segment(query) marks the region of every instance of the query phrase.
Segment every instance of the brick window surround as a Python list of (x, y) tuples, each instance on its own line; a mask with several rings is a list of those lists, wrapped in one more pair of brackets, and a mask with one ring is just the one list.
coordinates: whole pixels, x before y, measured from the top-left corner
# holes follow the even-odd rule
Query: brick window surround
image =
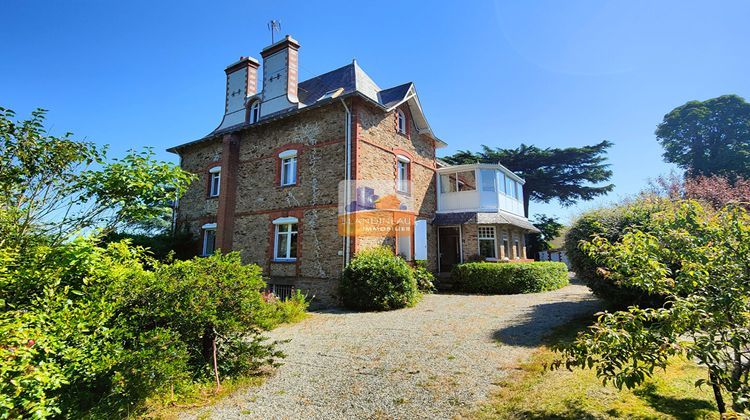
[[(408, 107), (398, 107), (394, 112), (394, 128), (397, 133), (410, 139), (411, 131), (411, 114)], [(399, 128), (399, 116), (403, 114), (405, 128), (405, 132), (401, 132)]]
[[(301, 161), (300, 159), (303, 146), (298, 144), (290, 144), (278, 148), (274, 150), (275, 160), (275, 170), (274, 183), (277, 188), (286, 188), (300, 185), (300, 166)], [(295, 180), (293, 184), (285, 185), (281, 186), (282, 169), (282, 165), (284, 158), (280, 157), (291, 153), (289, 152), (296, 152), (295, 158), (296, 156)]]
[[(395, 191), (401, 194), (410, 195), (412, 186), (411, 184), (412, 178), (412, 167), (414, 160), (414, 156), (409, 152), (399, 148), (391, 150), (394, 155), (394, 181)], [(406, 191), (401, 190), (400, 182), (399, 163), (406, 163), (406, 179), (407, 187)]]
[(213, 174), (217, 173), (221, 174), (221, 162), (214, 162), (209, 164), (205, 171), (205, 195), (207, 199), (217, 199), (221, 193), (221, 189), (219, 188), (219, 195), (212, 195), (212, 182)]

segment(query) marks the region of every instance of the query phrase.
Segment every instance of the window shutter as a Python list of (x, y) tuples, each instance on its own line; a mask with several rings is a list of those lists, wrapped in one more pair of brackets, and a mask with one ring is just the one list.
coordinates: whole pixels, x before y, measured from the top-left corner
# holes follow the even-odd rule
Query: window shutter
[(414, 260), (427, 260), (427, 220), (415, 220), (414, 233), (415, 242), (414, 247), (415, 253)]

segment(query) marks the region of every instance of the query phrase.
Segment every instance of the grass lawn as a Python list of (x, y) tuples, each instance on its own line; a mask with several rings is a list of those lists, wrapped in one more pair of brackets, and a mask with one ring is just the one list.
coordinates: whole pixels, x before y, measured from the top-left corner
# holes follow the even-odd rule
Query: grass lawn
[(531, 359), (503, 381), (500, 390), (488, 403), (472, 414), (477, 418), (537, 419), (558, 418), (593, 419), (624, 418), (697, 419), (703, 418), (719, 419), (710, 387), (705, 386), (699, 389), (694, 386), (695, 381), (705, 377), (705, 370), (683, 358), (674, 359), (667, 370), (658, 373), (637, 389), (618, 391), (613, 385), (603, 386), (592, 370), (576, 370), (572, 372), (566, 370), (548, 371), (545, 366), (557, 356), (550, 346), (572, 339), (586, 322), (581, 320), (562, 328), (549, 339), (547, 344), (537, 348)]

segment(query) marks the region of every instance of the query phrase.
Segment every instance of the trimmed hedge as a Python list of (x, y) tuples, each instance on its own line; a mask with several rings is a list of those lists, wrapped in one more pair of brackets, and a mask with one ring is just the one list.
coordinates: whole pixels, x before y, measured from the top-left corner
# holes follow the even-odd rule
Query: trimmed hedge
[(384, 246), (360, 251), (344, 270), (341, 280), (340, 291), (344, 305), (349, 308), (363, 310), (389, 310), (402, 308), (416, 304), (420, 296), (414, 271), (401, 257), (396, 256), (390, 248)]
[(649, 295), (646, 291), (631, 287), (626, 287), (616, 283), (604, 277), (599, 270), (601, 264), (581, 250), (580, 245), (582, 241), (590, 241), (593, 237), (598, 236), (605, 238), (612, 243), (619, 242), (628, 227), (636, 227), (644, 231), (649, 231), (649, 224), (652, 214), (657, 213), (664, 210), (664, 202), (657, 199), (643, 198), (604, 208), (587, 211), (576, 220), (566, 234), (564, 247), (570, 262), (572, 271), (576, 273), (577, 278), (583, 280), (594, 293), (614, 307), (626, 307), (632, 305), (652, 307), (659, 306), (662, 302), (661, 297)]
[(469, 293), (490, 294), (509, 294), (532, 293), (558, 289), (568, 284), (568, 271), (566, 265), (560, 262), (534, 262), (512, 263), (473, 262), (456, 265), (453, 270), (452, 274), (456, 288), (461, 291)]

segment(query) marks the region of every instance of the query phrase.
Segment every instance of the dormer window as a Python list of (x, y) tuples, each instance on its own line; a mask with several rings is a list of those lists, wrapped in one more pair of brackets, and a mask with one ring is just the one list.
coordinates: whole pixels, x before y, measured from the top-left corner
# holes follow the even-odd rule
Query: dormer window
[(281, 175), (281, 186), (288, 186), (296, 184), (297, 176), (297, 150), (288, 150), (279, 154)]
[(209, 197), (218, 197), (220, 193), (221, 173), (221, 166), (214, 166), (209, 171)]
[(405, 113), (401, 110), (397, 110), (397, 131), (401, 134), (402, 134), (406, 135), (407, 131), (407, 122)]
[(249, 111), (249, 123), (252, 124), (258, 122), (260, 115), (260, 102), (261, 101), (257, 100), (251, 104)]

